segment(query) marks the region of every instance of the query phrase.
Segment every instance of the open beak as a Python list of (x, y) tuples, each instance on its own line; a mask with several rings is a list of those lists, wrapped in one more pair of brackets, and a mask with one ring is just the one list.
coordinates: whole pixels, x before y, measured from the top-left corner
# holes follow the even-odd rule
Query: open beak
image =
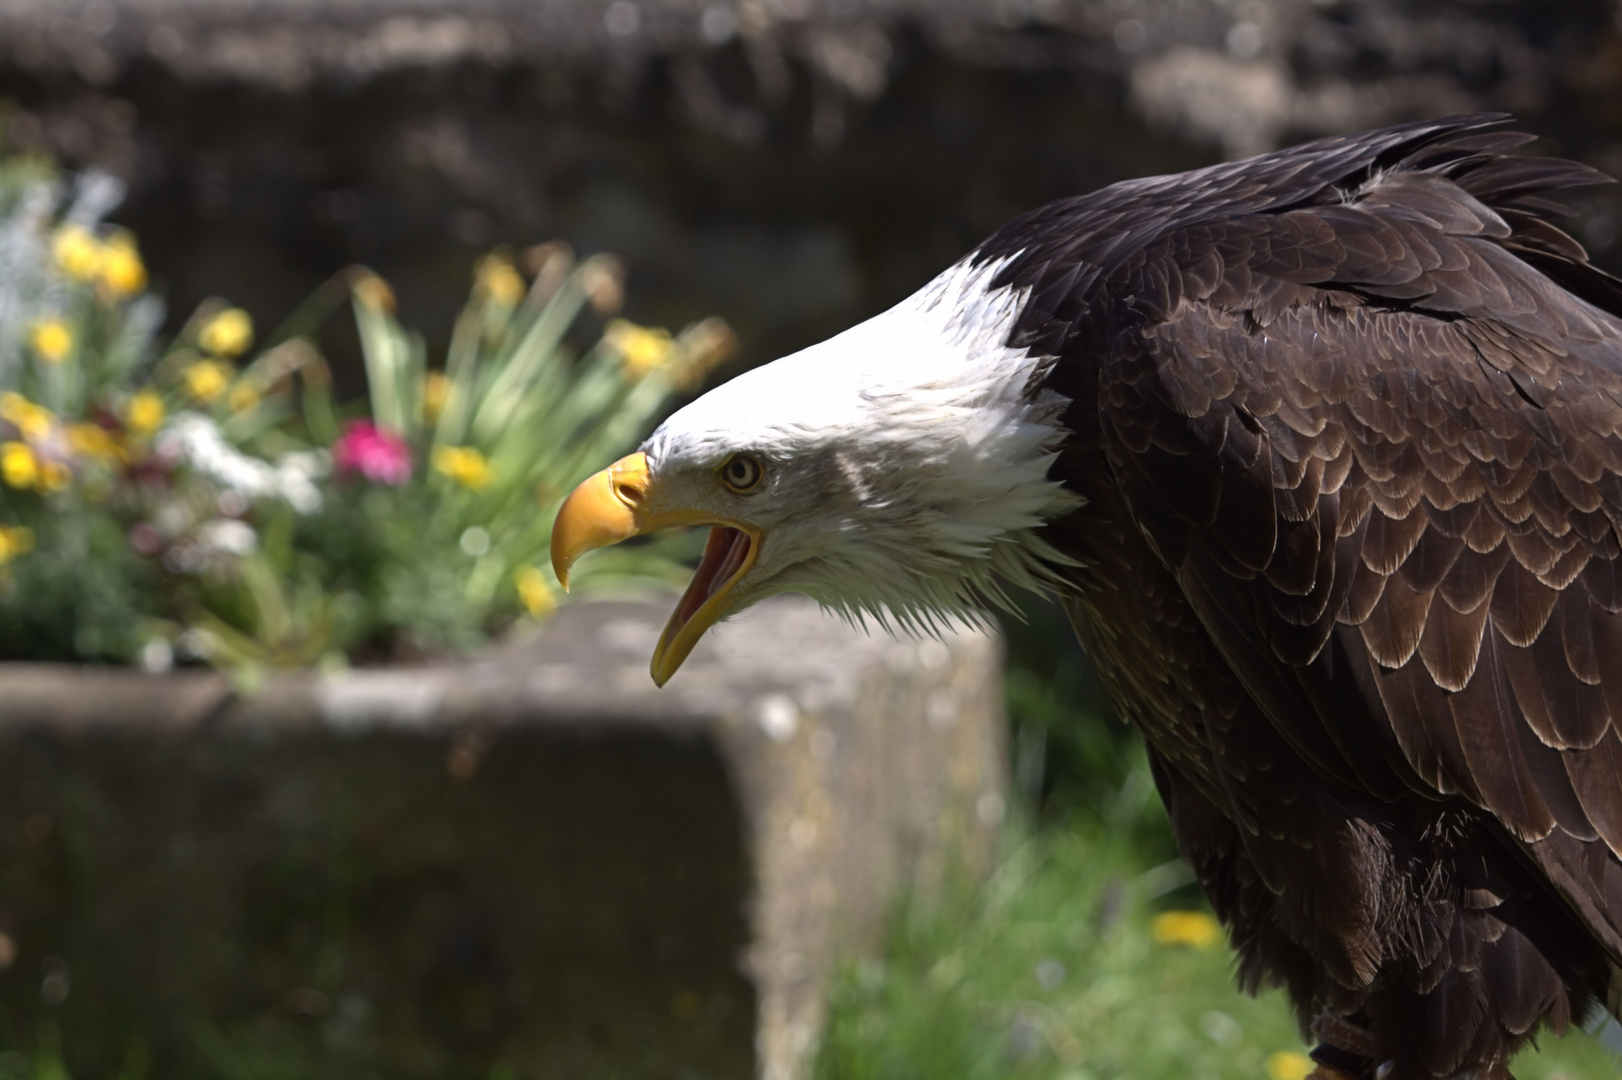
[(674, 674), (707, 629), (730, 610), (729, 595), (758, 559), (761, 537), (759, 530), (693, 510), (650, 510), (650, 480), (646, 456), (639, 452), (626, 457), (582, 482), (560, 507), (551, 535), (551, 559), (556, 576), (567, 590), (569, 570), (583, 553), (637, 536), (674, 527), (705, 525), (713, 526), (700, 565), (665, 628), (651, 661), (651, 673), (656, 685), (663, 686)]

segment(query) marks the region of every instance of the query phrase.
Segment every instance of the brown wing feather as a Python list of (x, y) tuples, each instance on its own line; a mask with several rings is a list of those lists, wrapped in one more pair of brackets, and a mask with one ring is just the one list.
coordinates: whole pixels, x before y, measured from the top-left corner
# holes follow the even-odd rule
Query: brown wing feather
[[(1160, 200), (1135, 224), (1117, 207), (1099, 255), (1054, 223), (1097, 211), (1083, 202), (1043, 212), (1002, 238), (1010, 283), (1033, 265), (1086, 265), (1084, 290), (1035, 290), (1018, 339), (1059, 356), (1047, 383), (1075, 401), (1069, 420), (1092, 458), (1066, 472), (1099, 513), (1130, 520), (1205, 630), (1103, 662), (1105, 669), (1164, 664), (1157, 652), (1230, 672), (1243, 693), (1218, 709), (1207, 685), (1201, 714), (1170, 723), (1136, 709), (1158, 753), (1157, 776), (1187, 848), (1215, 828), (1188, 808), (1205, 807), (1238, 823), (1202, 876), (1221, 912), (1297, 998), (1363, 1010), (1383, 1038), (1437, 1077), (1470, 1065), (1491, 1076), (1540, 1017), (1558, 1027), (1604, 991), (1611, 967), (1622, 963), (1622, 286), (1587, 266), (1580, 247), (1550, 224), (1537, 192), (1595, 180), (1582, 165), (1502, 156), (1514, 136), (1415, 127), (1254, 162), (1255, 176), (1212, 170), (1178, 202), (1154, 185), (1133, 192)], [(1255, 923), (1256, 909), (1285, 924), (1285, 937), (1335, 969), (1334, 983), (1303, 988), (1298, 956)], [(1320, 920), (1336, 865), (1345, 881), (1398, 883)], [(1097, 621), (1148, 619), (1147, 613), (1097, 607), (1080, 572), (1078, 602)], [(1326, 789), (1282, 783), (1281, 756), (1299, 761)], [(1060, 545), (1091, 556), (1101, 549), (1079, 523)], [(1498, 843), (1521, 846), (1541, 885), (1496, 850)], [(1156, 726), (1202, 732), (1202, 744), (1157, 738)], [(1288, 837), (1322, 845), (1313, 860), (1289, 855)], [(1407, 929), (1368, 930), (1381, 905)], [(1348, 822), (1365, 822), (1378, 843), (1344, 834)], [(1198, 190), (1228, 184), (1219, 211)]]
[[(1376, 664), (1382, 711), (1402, 742), (1440, 769), (1435, 780), (1449, 790), (1470, 791), (1523, 841), (1542, 839), (1556, 824), (1522, 749), (1519, 726), (1567, 761), (1580, 802), (1608, 819), (1622, 818), (1622, 785), (1608, 772), (1622, 698), (1622, 623), (1617, 623), (1617, 484), (1605, 482), (1622, 471), (1616, 436), (1622, 428), (1622, 322), (1573, 298), (1504, 246), (1519, 234), (1470, 192), (1519, 191), (1569, 169), (1515, 165), (1480, 166), (1461, 183), (1432, 174), (1406, 174), (1373, 184), (1355, 204), (1291, 211), (1272, 232), (1252, 220), (1222, 238), (1223, 264), (1343, 287), (1366, 299), (1352, 307), (1318, 301), (1242, 317), (1193, 302), (1144, 327), (1143, 357), (1124, 356), (1101, 374), (1103, 424), (1120, 445), (1177, 443), (1186, 414), (1228, 414), (1260, 427), (1261, 451), (1242, 469), (1190, 443), (1176, 462), (1118, 458), (1129, 489), (1141, 474), (1177, 523), (1177, 550), (1207, 546), (1227, 573), (1250, 582), (1257, 637), (1281, 660), (1308, 663), (1336, 632), (1355, 632)], [(1320, 542), (1312, 505), (1366, 494), (1371, 504), (1357, 565), (1338, 566)], [(1327, 575), (1349, 581), (1335, 625), (1303, 621), (1290, 603)], [(1338, 487), (1325, 490), (1319, 470), (1305, 492), (1300, 462), (1351, 455)], [(1182, 514), (1179, 494), (1197, 486), (1217, 501), (1197, 513)], [(1224, 395), (1197, 393), (1216, 384), (1207, 369), (1226, 365), (1232, 388)], [(1142, 407), (1115, 413), (1110, 405), (1128, 384)], [(1311, 237), (1314, 253), (1279, 253)], [(1622, 927), (1622, 912), (1606, 912), (1612, 930)], [(1137, 265), (1154, 266), (1152, 248)]]

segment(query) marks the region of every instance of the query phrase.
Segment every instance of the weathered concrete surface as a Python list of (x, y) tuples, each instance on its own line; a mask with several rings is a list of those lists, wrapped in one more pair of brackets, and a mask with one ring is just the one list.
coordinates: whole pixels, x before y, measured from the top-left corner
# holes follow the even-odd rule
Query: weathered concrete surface
[(74, 1075), (110, 1075), (143, 1054), (164, 1077), (232, 1075), (232, 1062), (311, 1076), (488, 1077), (501, 1068), (526, 1077), (800, 1077), (815, 1045), (826, 980), (837, 957), (872, 941), (890, 899), (905, 882), (929, 883), (955, 864), (984, 867), (1004, 802), (998, 646), (969, 632), (936, 643), (862, 637), (799, 599), (783, 599), (719, 629), (664, 692), (651, 686), (645, 665), (669, 605), (601, 604), (567, 607), (538, 639), (465, 666), (351, 673), (274, 682), (251, 700), (235, 700), (220, 677), (0, 666), (0, 1012), (25, 1044), (30, 1032), (57, 1029)]

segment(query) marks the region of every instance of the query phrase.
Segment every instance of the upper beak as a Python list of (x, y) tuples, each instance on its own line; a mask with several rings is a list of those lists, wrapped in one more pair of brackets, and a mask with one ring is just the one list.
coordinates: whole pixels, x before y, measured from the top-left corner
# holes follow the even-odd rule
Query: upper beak
[(560, 583), (567, 592), (569, 571), (580, 556), (593, 549), (614, 544), (652, 530), (647, 517), (640, 509), (646, 498), (649, 477), (646, 455), (638, 452), (624, 458), (582, 482), (563, 503), (555, 520), (550, 540), (551, 562)]
[(554, 571), (566, 591), (572, 565), (586, 552), (640, 535), (673, 527), (709, 524), (714, 527), (699, 567), (666, 627), (652, 657), (651, 674), (657, 685), (663, 686), (676, 671), (706, 630), (730, 610), (729, 593), (754, 565), (760, 549), (761, 531), (694, 510), (678, 509), (650, 510), (651, 480), (646, 456), (640, 452), (628, 456), (582, 482), (561, 506), (553, 527), (550, 549)]

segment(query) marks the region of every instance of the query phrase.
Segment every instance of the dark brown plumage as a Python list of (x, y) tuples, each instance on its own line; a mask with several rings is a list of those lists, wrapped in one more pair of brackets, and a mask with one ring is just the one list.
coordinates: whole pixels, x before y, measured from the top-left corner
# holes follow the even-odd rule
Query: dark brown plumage
[(1067, 603), (1080, 635), (1124, 711), (1143, 731), (1180, 844), (1237, 945), (1244, 984), (1283, 983), (1306, 1020), (1324, 1016), (1322, 1058), (1351, 1075), (1388, 1080), (1508, 1076), (1508, 1058), (1542, 1024), (1559, 1031), (1614, 999), (1622, 956), (1622, 283), (1590, 267), (1580, 246), (1549, 222), (1560, 210), (1545, 194), (1605, 178), (1576, 163), (1511, 155), (1528, 137), (1491, 130), (1495, 117), (1465, 117), (1334, 139), (1180, 176), (1133, 181), (1041, 209), (992, 236), (975, 258), (1004, 261), (996, 283), (1030, 287), (1014, 342), (1053, 357), (1042, 383), (1069, 398), (1068, 440), (1054, 472), (1088, 502), (1048, 530), (1048, 540), (1080, 562)]

